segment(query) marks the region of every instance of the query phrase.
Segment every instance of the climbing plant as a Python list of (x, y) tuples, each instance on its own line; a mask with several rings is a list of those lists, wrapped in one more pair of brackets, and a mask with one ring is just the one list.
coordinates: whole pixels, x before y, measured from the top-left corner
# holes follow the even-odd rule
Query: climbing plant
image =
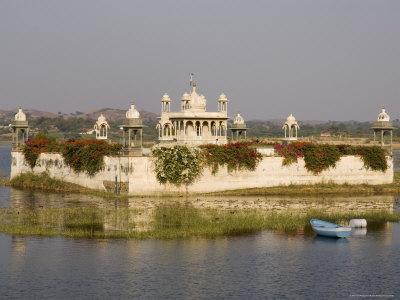
[(109, 155), (117, 155), (122, 148), (121, 144), (110, 144), (104, 141), (100, 140), (93, 139), (81, 140), (76, 140), (72, 139), (62, 144), (62, 155), (66, 164), (70, 166), (77, 173), (81, 172), (85, 172), (89, 175), (92, 176), (98, 172), (103, 168), (104, 164), (104, 156)]
[(60, 145), (54, 137), (47, 137), (44, 133), (40, 132), (33, 138), (28, 140), (23, 148), (23, 153), (26, 161), (32, 169), (34, 168), (37, 160), (40, 154), (46, 152), (56, 152), (60, 150)]
[(202, 168), (202, 156), (199, 149), (180, 145), (176, 145), (172, 146), (153, 147), (153, 153), (156, 177), (161, 184), (170, 183), (178, 186), (191, 184), (200, 176)]
[(376, 171), (382, 171), (382, 172), (386, 171), (388, 166), (387, 163), (385, 150), (381, 147), (377, 146), (359, 146), (341, 145), (337, 145), (339, 151), (344, 155), (359, 155), (363, 161), (365, 168), (370, 169)]
[(335, 167), (337, 162), (340, 160), (341, 156), (348, 155), (355, 155), (360, 156), (363, 161), (365, 168), (377, 171), (387, 171), (387, 164), (385, 152), (380, 146), (362, 146), (340, 145), (318, 145), (310, 143), (300, 143), (298, 142), (287, 145), (276, 145), (274, 148), (276, 153), (284, 158), (282, 164), (283, 165), (289, 165), (297, 161), (297, 157), (303, 157), (305, 162), (306, 169), (316, 174), (317, 174), (331, 167)]
[(299, 157), (303, 157), (304, 156), (302, 151), (297, 148), (297, 147), (289, 145), (286, 146), (282, 145), (275, 145), (274, 148), (275, 152), (281, 156), (285, 158), (284, 159), (282, 163), (283, 166), (287, 165), (291, 165), (293, 163), (297, 162)]
[(224, 145), (220, 145), (210, 144), (200, 146), (200, 150), (201, 148), (205, 159), (205, 164), (211, 168), (213, 175), (217, 172), (219, 168), (226, 165), (229, 172), (240, 169), (255, 170), (258, 163), (262, 157), (260, 153), (256, 149), (251, 147), (252, 142), (238, 142), (234, 143), (229, 143)]
[(333, 145), (323, 145), (307, 144), (302, 147), (302, 151), (304, 155), (305, 166), (307, 170), (311, 171), (315, 174), (319, 173), (330, 168), (334, 168), (339, 160), (341, 155), (338, 149)]

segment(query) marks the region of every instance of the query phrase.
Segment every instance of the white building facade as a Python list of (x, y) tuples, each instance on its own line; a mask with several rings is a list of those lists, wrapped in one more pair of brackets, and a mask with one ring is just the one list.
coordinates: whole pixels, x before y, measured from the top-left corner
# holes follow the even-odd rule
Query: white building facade
[(196, 90), (196, 84), (194, 81), (191, 95), (185, 92), (181, 99), (181, 110), (178, 112), (171, 112), (171, 100), (166, 92), (161, 101), (162, 110), (160, 119), (157, 125), (158, 133), (158, 140), (161, 142), (174, 142), (186, 144), (192, 144), (196, 145), (209, 143), (220, 144), (227, 144), (227, 120), (228, 122), (227, 109), (228, 99), (223, 92), (218, 99), (218, 112), (208, 112), (206, 108), (207, 104), (207, 100), (203, 94), (198, 94)]

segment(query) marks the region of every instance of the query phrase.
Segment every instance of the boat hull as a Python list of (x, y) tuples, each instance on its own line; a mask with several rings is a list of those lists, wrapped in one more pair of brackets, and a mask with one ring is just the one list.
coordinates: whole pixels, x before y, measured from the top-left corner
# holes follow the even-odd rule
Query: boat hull
[(327, 228), (319, 227), (312, 226), (313, 231), (317, 234), (322, 236), (331, 237), (344, 238), (350, 235), (351, 231), (351, 228), (345, 228), (347, 227), (341, 228), (331, 229)]
[(350, 235), (351, 231), (351, 227), (349, 227), (343, 226), (328, 222), (316, 219), (311, 219), (310, 223), (314, 232), (319, 235), (328, 237), (343, 238), (344, 238)]

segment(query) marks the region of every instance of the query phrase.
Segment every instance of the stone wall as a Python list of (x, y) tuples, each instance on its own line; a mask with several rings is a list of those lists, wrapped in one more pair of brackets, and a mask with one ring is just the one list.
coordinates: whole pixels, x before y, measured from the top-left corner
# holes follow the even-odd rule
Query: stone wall
[[(235, 171), (230, 173), (225, 169), (220, 168), (217, 174), (212, 175), (210, 169), (205, 169), (201, 178), (191, 186), (179, 188), (169, 184), (161, 185), (156, 180), (151, 157), (105, 157), (105, 169), (92, 177), (83, 173), (77, 174), (63, 162), (62, 156), (57, 153), (41, 153), (33, 172), (38, 173), (46, 171), (53, 177), (85, 186), (89, 188), (103, 190), (112, 190), (112, 185), (116, 176), (124, 190), (133, 195), (160, 195), (186, 191), (194, 193), (209, 192), (248, 188), (268, 187), (295, 184), (309, 184), (333, 182), (340, 184), (346, 183), (351, 184), (385, 184), (393, 182), (393, 159), (387, 156), (389, 169), (385, 172), (366, 170), (361, 159), (355, 156), (343, 156), (335, 168), (324, 171), (320, 175), (315, 175), (304, 168), (304, 159), (299, 159), (298, 163), (287, 166), (282, 166), (282, 157), (264, 157), (255, 171)], [(11, 178), (21, 173), (32, 171), (26, 162), (22, 152), (12, 151)]]

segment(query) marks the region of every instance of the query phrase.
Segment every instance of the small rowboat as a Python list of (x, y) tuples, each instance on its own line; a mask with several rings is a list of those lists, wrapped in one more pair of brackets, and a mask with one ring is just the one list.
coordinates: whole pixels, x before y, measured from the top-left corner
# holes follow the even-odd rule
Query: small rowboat
[(349, 236), (351, 232), (351, 227), (349, 227), (343, 226), (328, 222), (316, 219), (311, 219), (310, 223), (311, 223), (312, 228), (315, 233), (322, 236), (332, 237), (343, 238)]

